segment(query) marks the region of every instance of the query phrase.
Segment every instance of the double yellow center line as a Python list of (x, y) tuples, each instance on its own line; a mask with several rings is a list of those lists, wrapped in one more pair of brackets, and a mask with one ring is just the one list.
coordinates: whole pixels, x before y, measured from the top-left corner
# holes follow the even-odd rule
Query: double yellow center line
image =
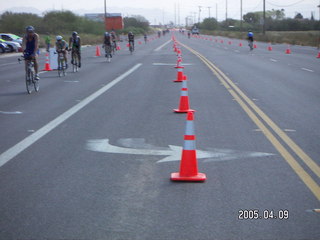
[[(198, 52), (187, 46), (179, 42), (180, 46), (181, 45), (197, 56), (200, 60), (204, 62), (208, 67), (220, 81), (247, 114), (263, 133), (280, 154), (287, 162), (301, 179), (317, 198), (320, 202), (320, 187), (317, 183), (304, 169), (286, 148), (277, 138), (276, 135), (305, 163), (318, 178), (320, 178), (320, 166), (315, 162), (279, 127), (248, 97), (240, 90), (238, 86), (210, 61)], [(269, 128), (273, 130), (275, 134), (270, 131)]]

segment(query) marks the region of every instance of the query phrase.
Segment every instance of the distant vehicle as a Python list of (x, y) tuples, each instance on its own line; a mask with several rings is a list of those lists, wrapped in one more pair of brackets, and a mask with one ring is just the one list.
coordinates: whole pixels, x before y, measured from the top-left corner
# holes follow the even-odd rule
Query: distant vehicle
[(21, 52), (22, 50), (22, 49), (21, 45), (17, 42), (10, 41), (6, 41), (2, 39), (0, 39), (0, 42), (4, 43), (8, 46), (9, 50), (9, 52)]
[(22, 40), (24, 40), (20, 37), (14, 34), (6, 33), (0, 33), (0, 39), (2, 39), (6, 41), (10, 41), (20, 43), (18, 44), (22, 45)]
[(196, 35), (194, 34), (199, 35), (199, 29), (197, 28), (193, 28), (191, 31), (191, 33), (194, 35)]
[(9, 51), (8, 45), (0, 41), (0, 53), (6, 53), (4, 52)]

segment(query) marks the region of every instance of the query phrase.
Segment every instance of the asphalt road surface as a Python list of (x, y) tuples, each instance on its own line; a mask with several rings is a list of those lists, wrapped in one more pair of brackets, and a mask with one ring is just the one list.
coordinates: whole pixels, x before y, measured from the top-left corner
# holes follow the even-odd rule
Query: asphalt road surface
[[(182, 52), (184, 71), (188, 78), (189, 95), (191, 107), (196, 110), (195, 115), (199, 171), (207, 174), (207, 181), (200, 183), (170, 182), (170, 173), (178, 171), (185, 126), (186, 115), (173, 113), (179, 102), (181, 84), (172, 82), (176, 77), (174, 66), (177, 60), (170, 34), (143, 44), (136, 43), (135, 52), (131, 56), (124, 43), (109, 64), (104, 57), (95, 57), (95, 46), (82, 48), (83, 65), (78, 73), (68, 72), (67, 76), (59, 78), (56, 71), (40, 73), (40, 92), (28, 95), (25, 90), (23, 65), (18, 64), (16, 55), (0, 59), (0, 240), (80, 239), (85, 240), (133, 239), (174, 240), (251, 239), (320, 239), (320, 121), (320, 59), (316, 59), (317, 49), (292, 45), (290, 54), (285, 54), (286, 45), (272, 45), (273, 51), (267, 51), (268, 43), (257, 43), (257, 48), (250, 52), (246, 43), (219, 37), (188, 38), (180, 33), (174, 33)], [(40, 58), (40, 67), (44, 67), (44, 53)]]

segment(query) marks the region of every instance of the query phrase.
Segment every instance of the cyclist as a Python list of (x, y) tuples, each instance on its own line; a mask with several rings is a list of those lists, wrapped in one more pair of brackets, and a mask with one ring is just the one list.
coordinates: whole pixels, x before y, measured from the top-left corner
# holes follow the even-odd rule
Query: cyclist
[(132, 44), (132, 47), (134, 51), (134, 34), (131, 32), (129, 32), (128, 35), (128, 39), (129, 45)]
[(46, 51), (49, 52), (50, 48), (51, 39), (49, 35), (49, 32), (48, 34), (45, 38), (46, 47)]
[(162, 37), (161, 36), (161, 31), (158, 31), (158, 38)]
[(247, 37), (249, 44), (251, 50), (253, 50), (253, 47), (252, 47), (254, 40), (254, 35), (252, 31), (250, 30), (249, 29), (247, 36)]
[(114, 49), (117, 50), (117, 42), (116, 44), (117, 40), (117, 37), (114, 31), (112, 31), (111, 34), (111, 38), (113, 45)]
[[(34, 62), (35, 76), (35, 80), (39, 80), (38, 68), (38, 64), (37, 57), (39, 53), (39, 35), (35, 33), (35, 30), (33, 26), (29, 26), (27, 27), (26, 28), (26, 34), (23, 39), (23, 44), (22, 42), (24, 56), (25, 60), (30, 60)], [(25, 67), (27, 70), (27, 61), (25, 61)]]
[[(56, 36), (56, 52), (60, 53), (61, 52), (63, 53), (64, 59), (66, 66), (66, 68), (68, 68), (67, 59), (67, 51), (68, 47), (66, 41), (62, 39), (64, 38), (61, 36)], [(59, 62), (59, 59), (58, 60)]]
[[(112, 57), (111, 50), (111, 44), (112, 40), (110, 34), (107, 32), (105, 32), (104, 37), (103, 45), (105, 49), (105, 57), (108, 57), (108, 53), (109, 54), (110, 54), (110, 57)], [(110, 52), (109, 53), (106, 51), (108, 51), (108, 48)]]
[(144, 40), (146, 44), (147, 42), (147, 34), (145, 32), (144, 36)]
[(79, 69), (81, 66), (81, 39), (77, 32), (75, 30), (72, 34), (72, 35), (69, 40), (69, 47), (70, 45), (69, 51), (71, 51), (71, 64), (73, 64), (73, 54), (77, 54), (79, 63), (78, 64)]
[(189, 40), (191, 36), (191, 32), (189, 31), (188, 31), (188, 36)]

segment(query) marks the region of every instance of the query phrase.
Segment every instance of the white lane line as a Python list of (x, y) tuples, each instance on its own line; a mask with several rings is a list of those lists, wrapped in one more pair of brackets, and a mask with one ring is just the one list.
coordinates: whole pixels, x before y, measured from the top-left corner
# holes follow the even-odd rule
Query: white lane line
[(160, 50), (165, 46), (171, 42), (171, 39), (169, 40), (154, 50), (155, 51), (159, 51)]
[(17, 114), (22, 114), (22, 112), (18, 111), (11, 112), (1, 111), (0, 112), (2, 114), (12, 115)]
[(240, 53), (240, 51), (238, 50), (234, 50), (234, 52)]
[(278, 60), (270, 58), (270, 61), (274, 62), (278, 62)]
[(110, 89), (115, 85), (135, 71), (143, 64), (139, 63), (112, 81), (89, 96), (82, 101), (78, 103), (74, 106), (54, 119), (38, 130), (15, 145), (1, 154), (0, 157), (0, 167), (2, 166), (15, 157), (34, 143), (50, 132), (62, 123), (68, 119), (83, 108), (93, 101), (101, 95)]
[(76, 81), (66, 80), (63, 82), (70, 83), (78, 83), (80, 81), (74, 80)]
[(11, 63), (1, 64), (0, 67), (5, 66), (16, 64), (20, 64), (17, 62), (13, 62), (15, 63)]
[(310, 72), (315, 72), (313, 70), (305, 68), (301, 68), (302, 70)]
[[(164, 63), (154, 63), (151, 65), (160, 66), (176, 66), (176, 64)], [(194, 64), (188, 63), (182, 63), (181, 65), (183, 66), (192, 65)]]

